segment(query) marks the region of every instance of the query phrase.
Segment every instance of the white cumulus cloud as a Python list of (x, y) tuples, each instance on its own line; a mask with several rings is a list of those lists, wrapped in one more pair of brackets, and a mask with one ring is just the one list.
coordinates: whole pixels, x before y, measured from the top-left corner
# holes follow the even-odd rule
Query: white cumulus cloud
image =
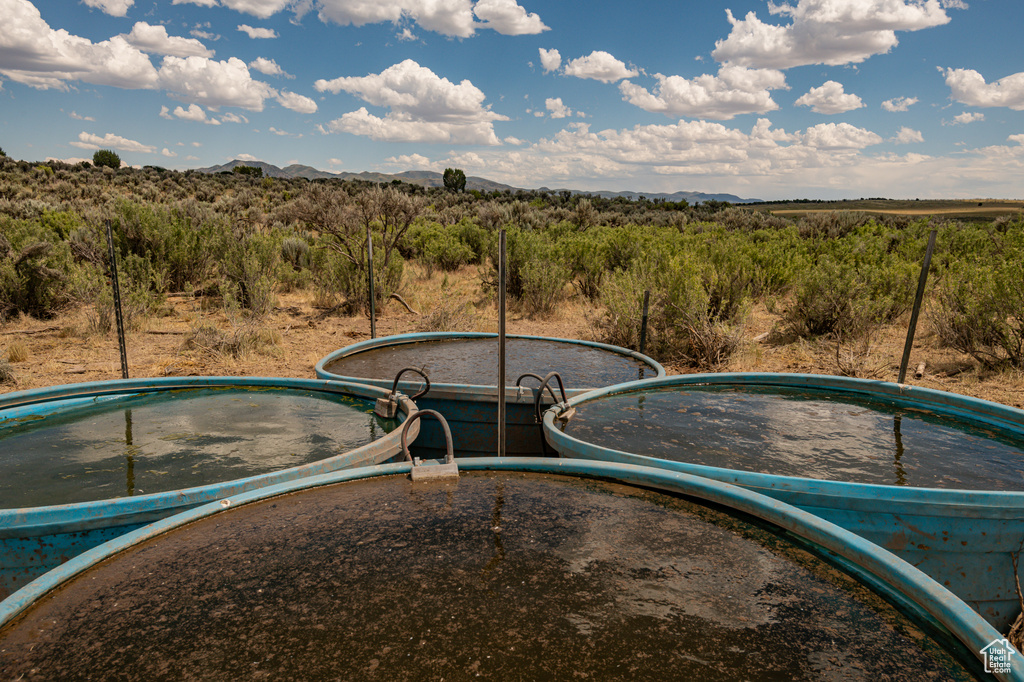
[(97, 8), (112, 16), (121, 17), (126, 16), (128, 9), (134, 4), (134, 0), (83, 0), (84, 4), (91, 7)]
[(503, 35), (527, 35), (538, 34), (549, 29), (536, 13), (529, 13), (513, 0), (478, 0), (473, 10), (477, 18), (483, 22), (483, 26), (494, 30)]
[(625, 100), (645, 110), (675, 116), (728, 120), (738, 115), (753, 113), (764, 113), (778, 109), (770, 94), (770, 90), (787, 88), (784, 75), (781, 71), (765, 69), (750, 69), (738, 66), (725, 65), (719, 71), (718, 76), (704, 75), (691, 79), (675, 76), (654, 75), (658, 83), (652, 92), (629, 81), (622, 82), (619, 86)]
[(3, 57), (3, 66), (0, 73), (14, 81), (39, 89), (67, 89), (67, 81), (78, 80), (95, 84), (127, 88), (152, 88), (156, 86), (157, 72), (147, 56), (119, 35), (98, 43), (70, 34), (65, 29), (53, 30), (42, 18), (37, 8), (27, 0), (0, 0), (0, 51)]
[(952, 98), (956, 101), (970, 106), (985, 107), (1007, 107), (1014, 110), (1024, 110), (1024, 72), (1013, 74), (991, 83), (987, 83), (984, 77), (977, 71), (970, 69), (939, 69), (945, 74), (945, 82), (951, 89)]
[(316, 112), (318, 108), (316, 102), (310, 98), (293, 92), (282, 91), (277, 94), (276, 100), (285, 108), (304, 114), (311, 114)]
[(859, 149), (881, 143), (883, 139), (874, 132), (854, 126), (845, 122), (843, 123), (830, 123), (820, 124), (807, 129), (803, 136), (803, 141), (806, 146), (819, 149)]
[[(409, 155), (401, 155), (387, 158), (384, 165), (400, 168), (407, 170), (413, 169), (418, 170), (428, 170), (433, 167), (433, 163), (426, 157), (416, 153)], [(334, 165), (341, 165), (340, 161)]]
[(797, 5), (768, 3), (769, 14), (789, 16), (791, 23), (780, 25), (765, 23), (752, 11), (739, 20), (727, 9), (727, 18), (732, 27), (728, 37), (718, 41), (712, 55), (716, 60), (754, 67), (783, 69), (810, 64), (838, 65), (862, 62), (873, 55), (886, 53), (898, 44), (896, 31), (916, 31), (947, 23), (951, 20), (938, 0), (798, 0)]
[(169, 36), (165, 27), (160, 25), (155, 26), (144, 22), (137, 22), (130, 33), (124, 36), (128, 43), (145, 52), (183, 57), (193, 56), (206, 57), (212, 57), (215, 52), (205, 47), (198, 39)]
[(608, 52), (597, 50), (588, 55), (567, 62), (564, 68), (564, 74), (580, 78), (597, 80), (607, 83), (615, 82), (627, 78), (639, 76), (639, 71), (628, 67)]
[(983, 121), (985, 118), (984, 114), (979, 112), (963, 112), (953, 118), (952, 122), (943, 121), (943, 125), (966, 125), (971, 123)]
[[(212, 125), (220, 125), (220, 121), (212, 118), (208, 118), (206, 112), (199, 106), (191, 103), (187, 109), (180, 106), (176, 107), (173, 112), (174, 116), (180, 119)], [(164, 117), (169, 119), (169, 116)]]
[(236, 11), (249, 14), (262, 19), (266, 19), (283, 10), (291, 4), (293, 0), (221, 0), (222, 5)]
[(278, 34), (273, 29), (257, 27), (253, 27), (245, 24), (237, 25), (237, 30), (246, 33), (250, 39), (273, 39), (278, 37)]
[(272, 59), (268, 59), (260, 57), (248, 64), (249, 68), (260, 72), (266, 75), (279, 76), (286, 78), (293, 79), (296, 77), (286, 72)]
[(570, 107), (565, 106), (560, 98), (546, 98), (545, 103), (547, 110), (551, 112), (551, 119), (557, 119), (564, 118), (572, 116), (573, 112)]
[(898, 144), (903, 144), (920, 143), (924, 142), (924, 138), (921, 132), (904, 126), (899, 131), (892, 141)]
[(78, 136), (78, 140), (69, 144), (80, 148), (94, 150), (108, 148), (127, 152), (150, 153), (155, 153), (157, 148), (110, 133), (102, 137), (82, 131)]
[(819, 87), (813, 88), (796, 100), (795, 105), (811, 107), (814, 112), (822, 114), (838, 114), (864, 107), (864, 103), (858, 95), (845, 93), (843, 85), (835, 81), (829, 80)]
[(327, 129), (332, 132), (348, 132), (381, 140), (500, 145), (493, 129), (493, 122), (508, 120), (505, 116), (492, 112), (484, 103), (485, 94), (468, 80), (456, 84), (409, 59), (376, 74), (360, 77), (343, 77), (331, 80), (317, 80), (314, 85), (316, 91), (337, 93), (343, 91), (356, 95), (369, 104), (391, 110), (382, 118), (373, 115), (364, 107), (331, 122)]
[(444, 2), (433, 0), (376, 0), (372, 1), (332, 0), (319, 0), (319, 16), (322, 21), (355, 26), (385, 22), (398, 23), (405, 19), (412, 20), (424, 29), (450, 36), (468, 37), (473, 35), (478, 25), (474, 18), (471, 0), (448, 0)]
[(540, 62), (545, 73), (558, 70), (561, 65), (561, 57), (559, 51), (555, 49), (548, 50), (544, 48), (539, 48)]
[(908, 111), (909, 107), (915, 104), (919, 101), (917, 97), (900, 97), (888, 100), (882, 102), (882, 108), (890, 112), (904, 112)]
[(169, 56), (164, 58), (159, 74), (160, 86), (170, 92), (172, 96), (185, 102), (196, 103), (214, 107), (221, 106), (233, 106), (262, 112), (265, 99), (273, 95), (273, 89), (265, 83), (253, 80), (245, 63), (233, 56), (226, 61), (218, 61), (197, 57), (184, 58)]

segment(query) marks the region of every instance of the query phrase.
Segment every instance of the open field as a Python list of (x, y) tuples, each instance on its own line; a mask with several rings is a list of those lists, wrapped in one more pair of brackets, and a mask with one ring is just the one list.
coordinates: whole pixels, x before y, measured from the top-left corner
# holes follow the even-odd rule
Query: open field
[(806, 202), (800, 201), (766, 203), (746, 205), (744, 208), (757, 211), (767, 211), (780, 217), (797, 218), (812, 213), (839, 211), (859, 212), (878, 215), (934, 216), (942, 218), (973, 221), (982, 220), (986, 221), (1009, 215), (1013, 216), (1024, 212), (1024, 201), (990, 200), (981, 199), (963, 200), (912, 200), (860, 199), (858, 200), (823, 202), (811, 201)]
[[(369, 338), (369, 320), (364, 316), (323, 316), (324, 311), (313, 306), (308, 292), (279, 293), (277, 306), (262, 323), (269, 332), (267, 344), (239, 355), (184, 347), (184, 341), (199, 323), (214, 324), (227, 335), (237, 327), (217, 308), (204, 306), (202, 300), (180, 296), (170, 297), (160, 314), (149, 318), (144, 328), (128, 334), (128, 357), (131, 377), (211, 375), (314, 377), (314, 363), (333, 350)], [(91, 307), (84, 306), (48, 321), (21, 317), (0, 326), (0, 351), (4, 356), (13, 343), (27, 347), (27, 359), (12, 364), (18, 383), (0, 385), (1, 392), (68, 383), (121, 378), (116, 334), (90, 333)], [(859, 376), (890, 381), (897, 379), (909, 315), (878, 331), (870, 348), (842, 346), (838, 363), (835, 342), (778, 338), (780, 316), (757, 304), (748, 315), (739, 349), (718, 370), (836, 374), (844, 367), (856, 366)], [(492, 299), (481, 292), (478, 269), (469, 266), (448, 275), (437, 273), (429, 277), (412, 266), (400, 292), (416, 313), (410, 313), (397, 302), (390, 301), (377, 322), (378, 336), (416, 331), (439, 306), (466, 303), (466, 330), (497, 332), (497, 312)], [(1018, 370), (987, 371), (968, 356), (940, 346), (926, 319), (921, 318), (906, 383), (983, 398), (1024, 409), (1024, 374)], [(595, 324), (603, 312), (580, 296), (571, 295), (548, 316), (531, 318), (513, 309), (508, 320), (508, 333), (595, 340)], [(690, 366), (667, 363), (669, 374), (695, 372)], [(914, 378), (914, 368), (923, 361), (926, 371), (921, 379)]]

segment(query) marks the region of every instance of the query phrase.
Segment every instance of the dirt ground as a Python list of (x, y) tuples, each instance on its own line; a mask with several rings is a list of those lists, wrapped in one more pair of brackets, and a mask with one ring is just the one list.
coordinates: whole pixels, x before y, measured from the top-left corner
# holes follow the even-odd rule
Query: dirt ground
[[(237, 356), (186, 343), (200, 325), (214, 325), (228, 339), (246, 327), (242, 321), (229, 319), (219, 307), (187, 296), (169, 296), (160, 312), (144, 321), (140, 329), (127, 333), (127, 355), (131, 378), (200, 375), (313, 377), (316, 362), (332, 351), (371, 337), (368, 317), (328, 315), (312, 305), (312, 291), (278, 292), (276, 309), (261, 322), (260, 343)], [(54, 385), (121, 378), (117, 333), (94, 332), (95, 311), (88, 305), (47, 321), (24, 317), (0, 325), (0, 357), (10, 359), (15, 381), (0, 384), (0, 393)], [(878, 333), (871, 348), (841, 348), (838, 362), (834, 342), (779, 341), (779, 315), (756, 305), (746, 325), (742, 347), (719, 371), (836, 374), (853, 371), (857, 376), (895, 382), (905, 340), (907, 319)], [(497, 307), (493, 297), (482, 290), (476, 269), (471, 267), (454, 274), (426, 276), (412, 266), (401, 293), (413, 313), (392, 299), (377, 318), (377, 336), (418, 331), (440, 307), (453, 311), (463, 302), (467, 307), (458, 313), (468, 331), (498, 331)], [(925, 314), (921, 315), (906, 383), (977, 397), (1024, 409), (1024, 372), (1014, 370), (994, 371), (981, 368), (971, 357), (940, 347)], [(530, 318), (512, 309), (507, 319), (507, 333), (598, 340), (595, 331), (602, 312), (574, 294), (548, 318)], [(695, 368), (665, 362), (669, 374), (696, 372)], [(924, 375), (918, 379), (913, 372), (924, 362)]]

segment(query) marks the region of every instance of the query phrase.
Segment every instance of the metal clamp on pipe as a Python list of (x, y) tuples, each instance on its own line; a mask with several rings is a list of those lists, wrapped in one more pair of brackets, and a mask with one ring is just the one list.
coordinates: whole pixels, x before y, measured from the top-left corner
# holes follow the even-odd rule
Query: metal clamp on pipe
[[(453, 478), (458, 479), (458, 469), (454, 456), (453, 442), (450, 428), (444, 417), (439, 413), (433, 410), (420, 410), (407, 419), (403, 427), (401, 435), (401, 445), (405, 460), (414, 462), (410, 473), (412, 480)], [(428, 415), (438, 420), (445, 434), (446, 446), (446, 455), (444, 460), (433, 460), (424, 463), (418, 458), (412, 458), (407, 446), (407, 433), (411, 424), (417, 420)]]
[(391, 392), (386, 398), (377, 398), (375, 405), (374, 412), (377, 416), (387, 419), (393, 419), (397, 417), (399, 401), (398, 385), (401, 377), (404, 373), (411, 371), (420, 375), (425, 381), (425, 385), (424, 389), (414, 395), (409, 399), (413, 400), (426, 394), (430, 388), (430, 383), (429, 378), (423, 370), (413, 367), (406, 367), (399, 371), (395, 378)]

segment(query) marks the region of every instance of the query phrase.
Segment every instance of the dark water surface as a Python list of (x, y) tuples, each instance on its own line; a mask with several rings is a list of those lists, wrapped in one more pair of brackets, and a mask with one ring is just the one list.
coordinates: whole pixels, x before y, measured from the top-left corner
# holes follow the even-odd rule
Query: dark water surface
[(540, 475), (469, 473), (455, 483), (423, 485), (395, 477), (331, 486), (229, 510), (136, 547), (90, 570), (47, 598), (0, 634), (0, 679), (17, 679), (30, 671), (40, 679), (308, 680), (319, 679), (440, 680), (486, 679), (799, 680), (954, 680), (968, 677), (962, 668), (889, 605), (841, 573), (767, 531), (672, 496), (606, 483)]
[(997, 432), (982, 425), (870, 399), (819, 391), (773, 387), (707, 387), (689, 386), (617, 395), (582, 404), (564, 430), (577, 439), (603, 447), (675, 461), (777, 475), (862, 483), (979, 490), (1024, 490), (1024, 436)]
[[(496, 386), (498, 378), (498, 338), (427, 341), (392, 345), (356, 353), (327, 364), (324, 370), (339, 376), (369, 379), (391, 379), (404, 367), (424, 368), (432, 383)], [(553, 370), (559, 372), (567, 389), (596, 388), (656, 376), (656, 372), (649, 365), (626, 355), (595, 347), (567, 342), (536, 339), (510, 338), (506, 340), (506, 384), (511, 387), (523, 373), (533, 373), (542, 377)], [(537, 386), (536, 380), (526, 380), (524, 386)], [(416, 375), (409, 373), (402, 380), (416, 380)]]
[(376, 440), (397, 426), (395, 420), (381, 420), (373, 414), (373, 402), (352, 397), (290, 389), (192, 389), (156, 392), (60, 410), (46, 416), (0, 423), (0, 508), (65, 504), (182, 489), (266, 473), (328, 458)]

